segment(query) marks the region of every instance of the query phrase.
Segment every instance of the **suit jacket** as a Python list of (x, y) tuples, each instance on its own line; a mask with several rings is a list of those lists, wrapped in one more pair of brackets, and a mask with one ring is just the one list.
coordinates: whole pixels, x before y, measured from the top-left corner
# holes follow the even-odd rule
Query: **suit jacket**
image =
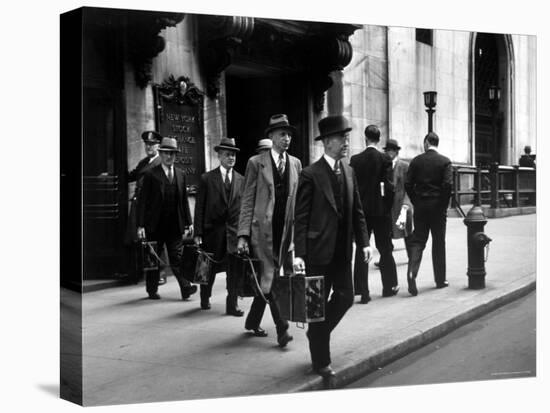
[[(138, 201), (138, 218), (137, 223), (138, 227), (145, 227), (146, 235), (149, 236), (157, 230), (160, 219), (165, 187), (168, 181), (161, 164), (146, 172), (143, 176), (143, 181), (141, 190)], [(177, 214), (178, 218), (174, 225), (178, 225), (179, 232), (183, 233), (186, 227), (192, 224), (186, 188), (186, 181), (185, 176), (181, 170), (174, 166), (174, 176), (177, 187)]]
[(135, 168), (132, 171), (128, 172), (127, 179), (127, 183), (136, 182), (134, 194), (134, 198), (137, 199), (142, 183), (142, 178), (145, 172), (161, 164), (160, 156), (157, 156), (153, 161), (149, 162), (149, 157), (146, 157), (139, 161)]
[(273, 247), (272, 221), (275, 202), (275, 189), (273, 179), (273, 170), (270, 150), (250, 158), (246, 168), (237, 236), (249, 237), (253, 256), (260, 259), (263, 264), (263, 272), (261, 276), (261, 288), (264, 293), (270, 293), (275, 266), (274, 261), (280, 266), (291, 264), (293, 245), (293, 230), (295, 197), (298, 181), (298, 177), (302, 169), (300, 160), (289, 154), (286, 166), (289, 170), (289, 183), (284, 226), (281, 241), (280, 251), (274, 256)]
[[(393, 185), (391, 179), (391, 160), (387, 154), (383, 153), (372, 147), (368, 147), (362, 152), (351, 157), (350, 164), (354, 169), (359, 188), (359, 192), (364, 212), (366, 216), (386, 216), (390, 214), (393, 200)], [(384, 196), (382, 196), (380, 183), (384, 183)]]
[(429, 150), (424, 153), (417, 156), (410, 163), (405, 184), (405, 189), (413, 205), (415, 205), (423, 200), (429, 200), (438, 199), (440, 208), (447, 208), (452, 188), (452, 165), (450, 159), (435, 150)]
[(232, 172), (231, 189), (229, 197), (227, 197), (220, 169), (219, 167), (201, 175), (194, 214), (194, 235), (202, 237), (204, 249), (209, 252), (214, 252), (214, 260), (221, 260), (229, 252), (236, 252), (238, 225), (244, 177), (233, 169)]
[[(392, 222), (392, 234), (393, 238), (401, 238), (406, 237), (412, 233), (412, 204), (405, 190), (405, 182), (409, 164), (406, 162), (398, 158), (393, 169), (392, 177), (394, 188), (394, 198), (391, 212)], [(401, 229), (395, 225), (395, 223), (400, 214), (403, 205), (407, 205), (409, 207), (407, 211), (406, 223), (404, 229)]]
[(336, 203), (331, 181), (332, 169), (322, 156), (318, 161), (307, 167), (301, 172), (296, 198), (295, 221), (294, 227), (295, 239), (295, 256), (304, 258), (307, 264), (312, 262), (318, 265), (326, 265), (330, 263), (336, 249), (345, 254), (345, 260), (351, 263), (352, 251), (352, 242), (354, 237), (358, 248), (362, 248), (369, 245), (366, 223), (360, 198), (356, 179), (352, 168), (342, 162), (342, 170), (346, 184), (346, 212), (345, 245), (336, 245), (338, 216)]

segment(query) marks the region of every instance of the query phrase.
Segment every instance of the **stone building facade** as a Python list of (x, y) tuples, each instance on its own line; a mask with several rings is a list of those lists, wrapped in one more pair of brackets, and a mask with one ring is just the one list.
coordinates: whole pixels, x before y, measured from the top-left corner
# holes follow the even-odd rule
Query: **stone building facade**
[[(109, 263), (99, 267), (90, 277), (110, 276), (115, 273), (124, 273), (121, 256), (125, 252), (114, 245), (122, 243), (128, 195), (134, 191), (122, 178), (144, 155), (141, 133), (145, 130), (159, 130), (158, 95), (155, 88), (171, 79), (183, 79), (202, 94), (202, 140), (200, 150), (193, 150), (192, 156), (199, 157), (204, 170), (195, 170), (196, 175), (218, 166), (214, 147), (222, 136), (233, 137), (242, 149), (236, 168), (242, 173), (272, 114), (285, 112), (298, 130), (289, 151), (308, 165), (322, 154), (322, 145), (313, 138), (318, 135), (317, 122), (326, 115), (342, 113), (352, 122), (351, 155), (365, 148), (363, 129), (373, 122), (382, 130), (382, 146), (389, 137), (397, 139), (402, 147), (401, 156), (409, 159), (421, 152), (423, 138), (427, 131), (427, 116), (423, 100), (423, 91), (437, 90), (437, 103), (433, 128), (441, 137), (440, 149), (457, 164), (464, 165), (495, 161), (505, 165), (515, 164), (526, 144), (536, 150), (536, 39), (532, 36), (492, 34), (439, 30), (418, 30), (413, 28), (274, 20), (262, 18), (163, 13), (83, 8), (84, 128), (84, 176), (93, 181), (99, 175), (112, 176), (117, 190), (116, 217), (102, 223), (104, 236), (88, 241), (94, 260), (103, 255)], [(501, 96), (496, 113), (497, 141), (493, 137), (487, 92), (489, 84), (500, 86)], [(113, 240), (104, 252), (92, 246), (106, 239)]]

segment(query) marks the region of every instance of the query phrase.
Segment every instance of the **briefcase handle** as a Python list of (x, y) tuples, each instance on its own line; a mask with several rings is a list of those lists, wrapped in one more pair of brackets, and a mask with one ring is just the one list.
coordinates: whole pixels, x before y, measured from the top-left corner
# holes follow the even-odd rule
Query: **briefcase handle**
[(253, 265), (252, 261), (248, 255), (244, 255), (243, 257), (245, 258), (249, 265), (251, 269), (253, 277), (252, 277), (256, 286), (257, 290), (258, 290), (260, 295), (265, 302), (269, 304), (269, 303), (262, 291), (260, 286), (258, 282), (257, 275)]

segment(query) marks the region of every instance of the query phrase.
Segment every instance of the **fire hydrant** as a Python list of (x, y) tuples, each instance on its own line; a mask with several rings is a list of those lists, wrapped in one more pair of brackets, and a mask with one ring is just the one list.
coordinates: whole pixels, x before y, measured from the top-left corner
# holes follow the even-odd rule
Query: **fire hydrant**
[(484, 232), (484, 227), (487, 221), (480, 206), (474, 206), (468, 213), (463, 222), (467, 227), (468, 263), (468, 268), (467, 272), (468, 278), (468, 288), (473, 289), (481, 289), (485, 288), (485, 279), (486, 273), (485, 269), (486, 253), (486, 249), (492, 240)]

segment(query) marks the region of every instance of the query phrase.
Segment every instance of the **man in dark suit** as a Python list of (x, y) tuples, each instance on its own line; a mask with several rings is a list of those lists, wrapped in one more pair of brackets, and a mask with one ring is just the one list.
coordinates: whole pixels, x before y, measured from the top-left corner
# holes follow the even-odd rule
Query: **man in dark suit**
[[(286, 153), (296, 128), (289, 124), (286, 114), (278, 114), (271, 117), (264, 135), (272, 141), (272, 148), (250, 158), (247, 164), (239, 221), (238, 238), (238, 253), (249, 253), (249, 243), (251, 247), (250, 254), (262, 261), (262, 271), (260, 279), (260, 287), (268, 302), (277, 333), (277, 341), (280, 347), (285, 347), (293, 338), (288, 332), (289, 322), (281, 317), (274, 287), (282, 270), (287, 274), (292, 272), (293, 231), (295, 197), (301, 165), (300, 160)], [(245, 329), (253, 331), (254, 336), (263, 337), (268, 335), (260, 326), (266, 304), (263, 298), (258, 296), (254, 299), (245, 323)]]
[(392, 174), (391, 178), (394, 186), (394, 197), (391, 211), (392, 229), (392, 238), (395, 239), (403, 238), (408, 256), (413, 226), (412, 211), (412, 205), (406, 191), (404, 186), (409, 164), (399, 157), (399, 152), (401, 148), (396, 140), (392, 139), (388, 139), (386, 145), (383, 149), (392, 161)]
[(446, 252), (445, 241), (447, 210), (452, 188), (452, 165), (450, 159), (440, 154), (437, 149), (440, 140), (435, 132), (429, 132), (424, 139), (425, 153), (417, 156), (410, 163), (405, 183), (405, 189), (414, 207), (414, 229), (409, 249), (409, 260), (407, 272), (408, 290), (411, 295), (416, 296), (418, 292), (416, 285), (416, 279), (425, 246), (430, 232), (432, 236), (432, 259), (436, 288), (443, 288), (449, 285), (446, 279)]
[(330, 334), (353, 303), (353, 284), (351, 267), (352, 251), (352, 242), (354, 237), (358, 249), (361, 249), (366, 263), (371, 260), (372, 250), (369, 246), (368, 233), (355, 177), (353, 169), (340, 160), (347, 155), (350, 129), (346, 118), (342, 116), (330, 116), (319, 121), (320, 136), (314, 139), (323, 141), (324, 155), (317, 161), (308, 167), (304, 168), (300, 176), (296, 199), (294, 232), (295, 236), (295, 257), (294, 264), (296, 272), (307, 270), (307, 275), (324, 275), (325, 283), (325, 321), (310, 323), (307, 333), (313, 370), (324, 377), (334, 376), (334, 372), (330, 365)]
[[(145, 173), (138, 203), (138, 238), (157, 242), (157, 255), (166, 246), (171, 267), (180, 287), (182, 299), (186, 299), (197, 290), (197, 286), (193, 286), (182, 276), (180, 268), (183, 245), (182, 235), (187, 231), (192, 232), (192, 223), (187, 196), (185, 176), (182, 171), (174, 166), (175, 158), (178, 151), (176, 138), (163, 138), (159, 148), (161, 164)], [(150, 299), (159, 299), (158, 290), (159, 277), (157, 272), (147, 272), (146, 289)]]
[(535, 168), (536, 166), (535, 161), (533, 155), (531, 155), (531, 146), (527, 145), (523, 148), (525, 153), (520, 156), (519, 161), (519, 166), (524, 167), (530, 167)]
[[(141, 188), (143, 175), (149, 170), (157, 166), (161, 163), (158, 152), (158, 148), (162, 138), (160, 134), (154, 131), (146, 131), (141, 134), (144, 145), (146, 156), (140, 160), (134, 169), (127, 174), (127, 183), (135, 182), (135, 186), (134, 193), (130, 200), (130, 206), (125, 237), (125, 244), (129, 249), (128, 257), (129, 261), (128, 266), (129, 272), (132, 273), (132, 277), (137, 284), (141, 277), (140, 270), (136, 267), (137, 251), (138, 247), (137, 242), (137, 201)], [(161, 274), (161, 282), (163, 278)]]
[[(369, 238), (374, 231), (375, 244), (380, 254), (379, 266), (381, 274), (383, 289), (382, 293), (383, 297), (389, 297), (397, 294), (399, 288), (395, 261), (393, 255), (391, 208), (393, 200), (393, 185), (391, 179), (391, 159), (385, 154), (379, 151), (376, 146), (380, 139), (380, 129), (375, 125), (368, 125), (365, 130), (365, 135), (367, 147), (364, 151), (351, 157), (350, 164), (354, 170), (359, 187), (359, 191), (368, 230)], [(354, 281), (356, 295), (361, 295), (361, 303), (365, 304), (371, 301), (368, 284), (368, 266), (364, 262), (361, 249), (357, 249), (355, 256)]]
[[(202, 175), (199, 185), (195, 209), (194, 230), (194, 240), (196, 245), (201, 245), (206, 252), (213, 253), (213, 259), (217, 261), (215, 273), (219, 272), (226, 271), (226, 286), (227, 290), (226, 307), (226, 313), (235, 316), (243, 316), (243, 311), (238, 308), (234, 280), (234, 274), (228, 273), (227, 254), (237, 252), (237, 233), (243, 183), (245, 178), (234, 170), (236, 155), (240, 150), (236, 147), (234, 139), (224, 137), (214, 149), (218, 155), (220, 166)], [(201, 308), (206, 310), (212, 308), (209, 301), (215, 279), (215, 274), (207, 285), (200, 285)]]

